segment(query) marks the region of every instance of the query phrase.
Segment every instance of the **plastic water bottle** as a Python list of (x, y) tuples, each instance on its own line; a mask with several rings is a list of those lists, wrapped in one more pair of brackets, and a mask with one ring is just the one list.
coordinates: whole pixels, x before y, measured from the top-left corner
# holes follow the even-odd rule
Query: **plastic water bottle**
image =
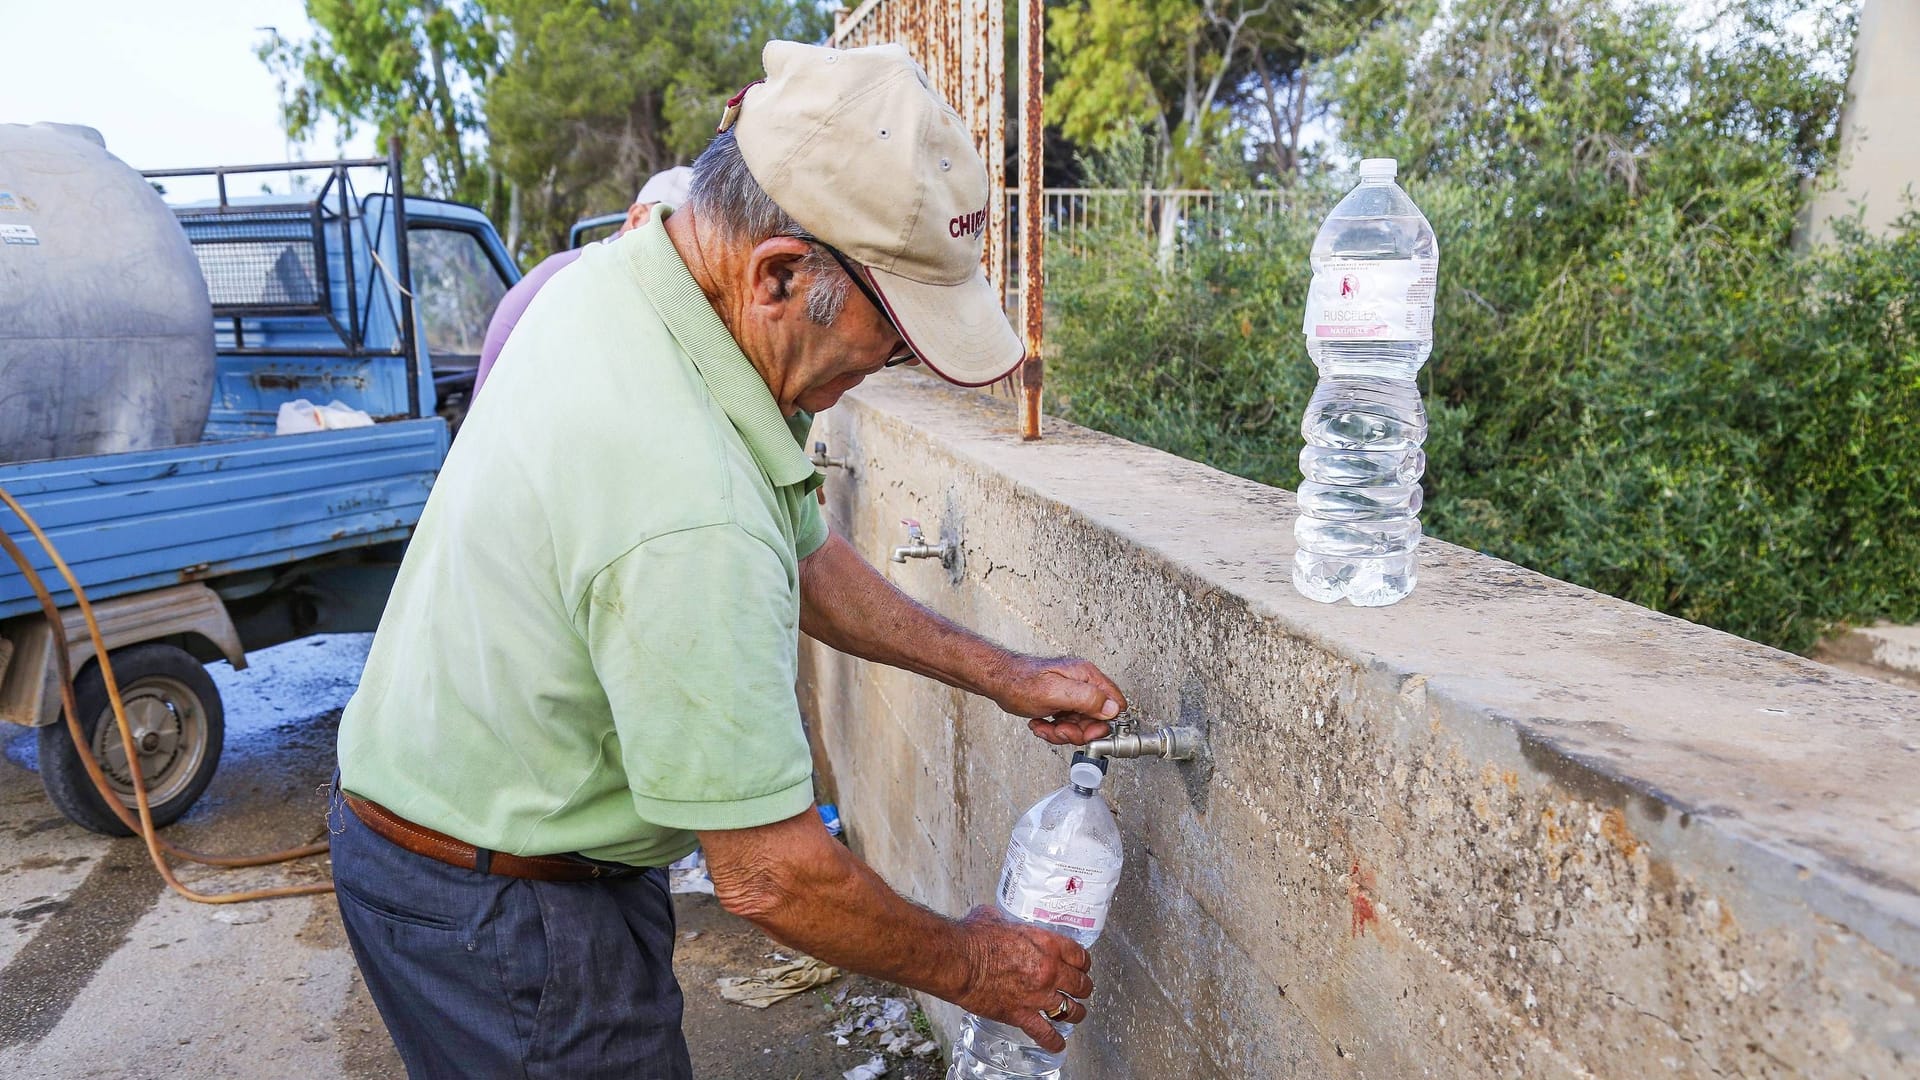
[[(998, 908), (1009, 917), (1062, 934), (1089, 948), (1101, 934), (1121, 871), (1123, 856), (1118, 826), (1098, 790), (1104, 778), (1106, 762), (1075, 753), (1069, 783), (1030, 808), (1013, 829), (997, 893)], [(1020, 1029), (969, 1014), (955, 1048), (948, 1080), (1060, 1079), (1065, 1054), (1052, 1054), (1035, 1045)], [(1065, 1037), (1071, 1025), (1055, 1022), (1054, 1027)]]
[(1366, 159), (1360, 163), (1360, 184), (1341, 200), (1320, 228), (1312, 249), (1313, 274), (1303, 324), (1309, 354), (1321, 376), (1301, 425), (1306, 444), (1302, 452), (1294, 583), (1303, 596), (1329, 604), (1345, 597), (1358, 606), (1385, 606), (1411, 594), (1417, 581), (1416, 549), (1419, 542), (1426, 415), (1415, 378), (1430, 352), (1439, 253), (1434, 233), (1421, 211), (1396, 183), (1394, 159)]

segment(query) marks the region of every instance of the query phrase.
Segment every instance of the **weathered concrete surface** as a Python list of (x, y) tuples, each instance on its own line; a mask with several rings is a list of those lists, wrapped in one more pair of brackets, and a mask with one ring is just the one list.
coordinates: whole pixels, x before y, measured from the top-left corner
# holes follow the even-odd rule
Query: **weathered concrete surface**
[(1814, 656), (1821, 661), (1898, 684), (1920, 689), (1920, 626), (1877, 625), (1853, 629), (1822, 642)]
[[(1450, 545), (1427, 543), (1418, 592), (1389, 610), (1318, 606), (1290, 587), (1292, 496), (1132, 444), (1054, 422), (1044, 443), (1021, 444), (1011, 410), (906, 374), (861, 389), (820, 419), (815, 434), (856, 466), (826, 485), (831, 522), (910, 593), (951, 617), (1023, 650), (1090, 655), (1124, 684), (1147, 727), (1178, 720), (1207, 730), (1210, 749), (1196, 763), (1117, 762), (1108, 788), (1130, 845), (1113, 928), (1096, 949), (1094, 1019), (1074, 1041), (1071, 1072), (1079, 1077), (1911, 1075), (1920, 1061), (1920, 696), (1648, 611)], [(855, 844), (899, 889), (948, 913), (989, 898), (1012, 818), (1064, 778), (1066, 761), (984, 701), (807, 645), (802, 686)], [(958, 568), (881, 562), (906, 516), (962, 544)], [(957, 1013), (934, 1003), (934, 1020), (951, 1036)]]

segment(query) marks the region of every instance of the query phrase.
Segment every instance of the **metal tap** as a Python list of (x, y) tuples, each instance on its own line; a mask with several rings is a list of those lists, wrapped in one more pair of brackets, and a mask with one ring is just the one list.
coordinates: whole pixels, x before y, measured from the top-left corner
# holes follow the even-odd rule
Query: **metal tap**
[(843, 469), (849, 475), (853, 475), (855, 470), (852, 464), (844, 459), (836, 459), (828, 456), (828, 445), (823, 441), (816, 441), (813, 448), (814, 452), (810, 460), (815, 467), (820, 469), (837, 468)]
[(894, 563), (904, 563), (911, 558), (928, 558), (940, 560), (943, 565), (951, 567), (956, 547), (951, 541), (937, 545), (926, 543), (921, 524), (914, 519), (902, 519), (902, 524), (908, 528), (907, 544), (893, 548), (891, 558)]
[(1159, 757), (1171, 760), (1190, 760), (1195, 756), (1203, 740), (1198, 728), (1181, 726), (1168, 727), (1143, 735), (1135, 732), (1135, 721), (1125, 713), (1113, 720), (1113, 732), (1109, 737), (1091, 741), (1082, 750), (1090, 758), (1122, 758)]

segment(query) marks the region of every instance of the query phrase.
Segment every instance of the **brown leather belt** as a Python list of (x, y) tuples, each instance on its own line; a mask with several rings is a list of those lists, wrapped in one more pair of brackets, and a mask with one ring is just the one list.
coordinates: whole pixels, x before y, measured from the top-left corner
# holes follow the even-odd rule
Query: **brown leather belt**
[(404, 850), (460, 868), (499, 875), (543, 881), (581, 882), (625, 877), (641, 872), (639, 868), (601, 866), (585, 859), (563, 856), (521, 856), (479, 848), (437, 831), (415, 824), (368, 800), (343, 791), (344, 801), (356, 816), (373, 832)]

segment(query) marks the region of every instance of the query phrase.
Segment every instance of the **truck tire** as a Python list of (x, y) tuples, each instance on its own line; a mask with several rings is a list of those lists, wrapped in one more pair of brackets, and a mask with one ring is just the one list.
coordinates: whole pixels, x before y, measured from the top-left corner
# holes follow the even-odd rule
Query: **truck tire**
[[(177, 820), (203, 793), (218, 765), (224, 741), (224, 713), (218, 690), (202, 664), (186, 651), (168, 645), (148, 643), (115, 650), (109, 655), (140, 757), (156, 828)], [(93, 832), (120, 837), (133, 835), (110, 810), (89, 779), (63, 717), (38, 731), (39, 771), (49, 799), (69, 820)], [(135, 805), (131, 777), (99, 665), (90, 665), (74, 682), (76, 705), (95, 756), (112, 786), (131, 811)]]

